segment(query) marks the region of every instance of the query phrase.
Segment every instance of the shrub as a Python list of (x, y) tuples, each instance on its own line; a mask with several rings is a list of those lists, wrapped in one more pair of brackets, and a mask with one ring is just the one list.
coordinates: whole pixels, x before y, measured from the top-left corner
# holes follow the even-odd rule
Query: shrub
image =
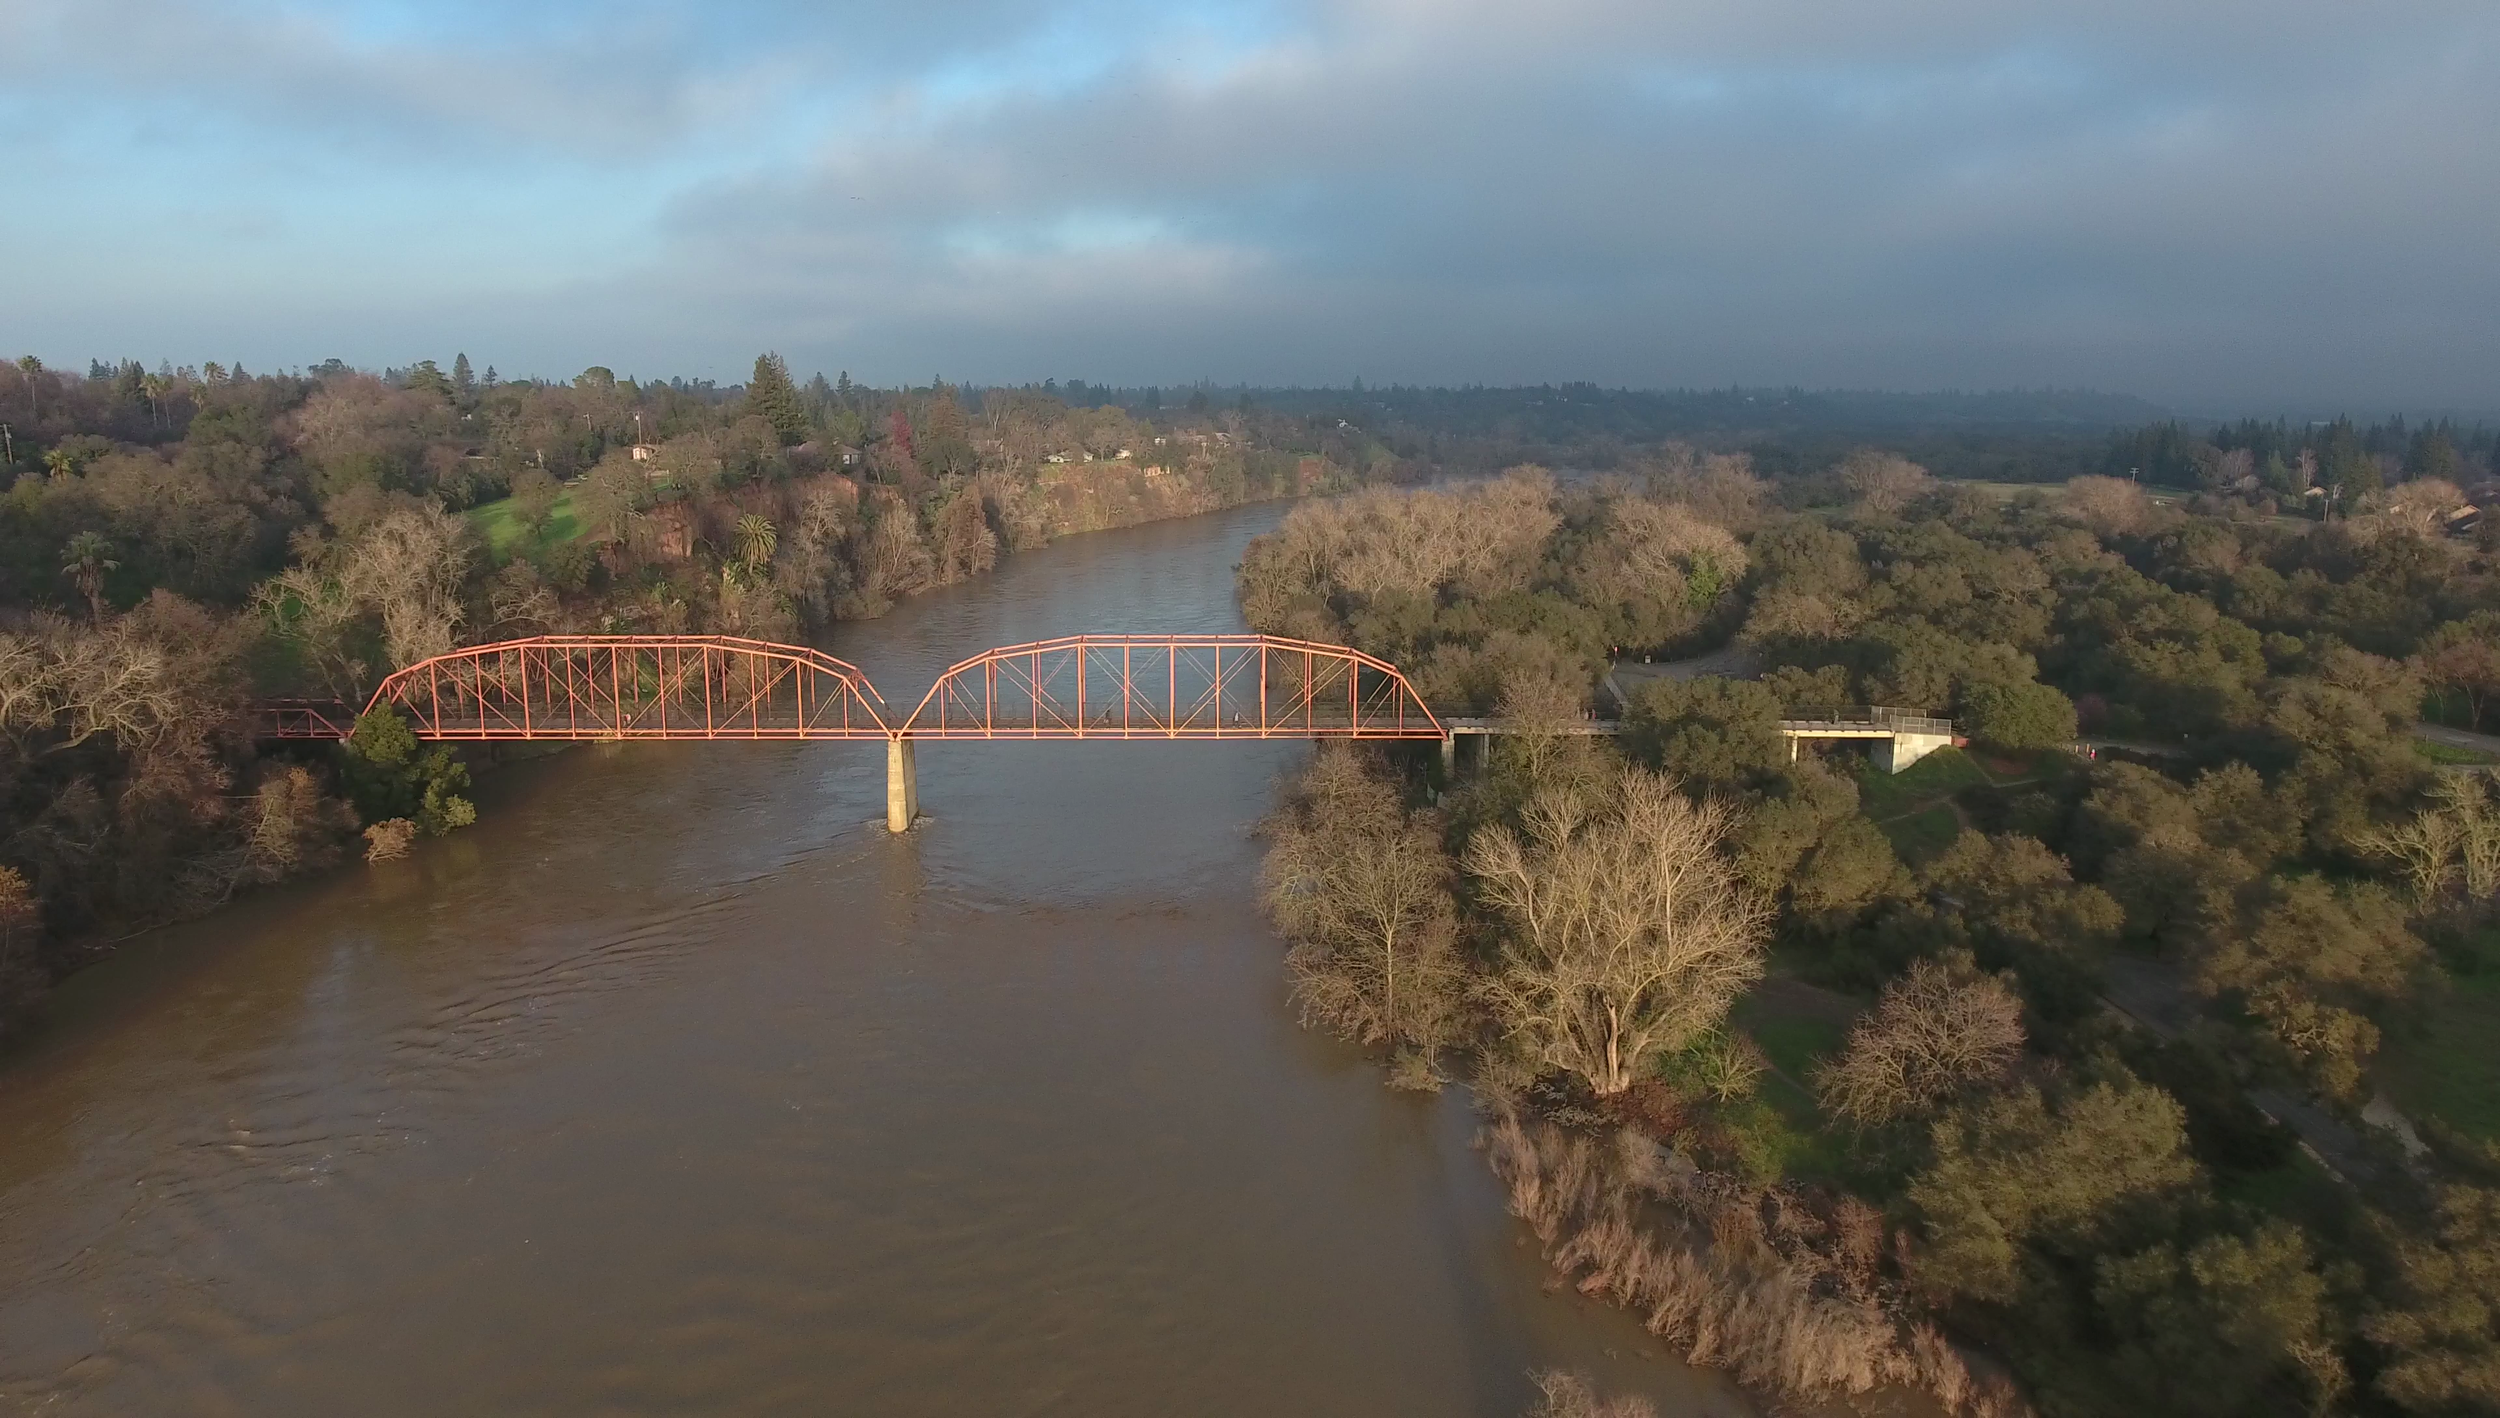
[(408, 856), (417, 833), (417, 825), (409, 819), (397, 818), (373, 824), (365, 829), (364, 835), (368, 843), (365, 859), (370, 863), (401, 859)]

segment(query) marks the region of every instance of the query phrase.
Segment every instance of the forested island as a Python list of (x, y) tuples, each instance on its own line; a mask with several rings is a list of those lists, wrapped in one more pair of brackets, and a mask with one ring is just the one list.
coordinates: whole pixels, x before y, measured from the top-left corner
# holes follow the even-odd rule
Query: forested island
[[(1786, 1403), (1913, 1387), (1955, 1412), (2083, 1414), (2472, 1413), (2500, 1405), (2499, 806), (2488, 758), (2417, 738), (2417, 719), (2488, 728), (2500, 682), (2500, 578), (2468, 490), (2487, 476), (2488, 434), (2247, 424), (2198, 436), (2168, 422), (2108, 436), (2097, 472), (2044, 488), (1943, 482), (1901, 456), (1866, 448), (1808, 476), (1765, 480), (1747, 455), (1668, 445), (1591, 480), (1526, 469), (1468, 487), (1372, 492), (1297, 508), (1244, 559), (1239, 595), (1257, 629), (1354, 643), (1405, 666), (1430, 700), (1508, 718), (1483, 768), (1445, 777), (1433, 754), (1323, 751), (1270, 821), (1265, 890), (1305, 1022), (1380, 1051), (1400, 1087), (1463, 1080), (1491, 1110), (1490, 1159), (1564, 1281), (1636, 1313), (1672, 1347)], [(1954, 716), (1969, 740), (1898, 775), (1782, 738), (1778, 722), (1856, 703)], [(1585, 1382), (1550, 1378), (1552, 1414), (1602, 1411)], [(1624, 720), (1616, 742), (1572, 731), (1597, 712)], [(1708, 653), (1709, 674), (1656, 673), (1660, 662)]]

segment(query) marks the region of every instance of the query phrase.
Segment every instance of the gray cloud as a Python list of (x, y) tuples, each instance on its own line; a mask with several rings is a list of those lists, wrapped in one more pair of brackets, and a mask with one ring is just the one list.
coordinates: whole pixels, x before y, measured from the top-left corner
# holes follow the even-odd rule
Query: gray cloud
[[(273, 332), (383, 327), (403, 343), (459, 321), (540, 365), (736, 371), (757, 347), (876, 377), (1342, 380), (1600, 380), (1611, 383), (2089, 384), (2220, 409), (2335, 400), (2500, 406), (2500, 268), (2487, 257), (2500, 214), (2500, 12), (2487, 3), (2113, 3), (2044, 7), (1943, 0), (1888, 5), (1370, 0), (1263, 7), (860, 7), (832, 22), (811, 8), (583, 11), (481, 41), (377, 38), (297, 19), (213, 41), (210, 11), (171, 0), (112, 0), (109, 5), (24, 4), (57, 62), (89, 63), (127, 89), (175, 80), (176, 54), (220, 56), (180, 81), (186, 103), (264, 130), (314, 109), (348, 112), (371, 150), (427, 182), (429, 144), (550, 147), (578, 173), (607, 166), (645, 197), (616, 206), (638, 237), (567, 275), (465, 296), (457, 270), (428, 273), (424, 306), (354, 295), (351, 260), (315, 309), (255, 313)], [(146, 22), (166, 32), (105, 63), (91, 30)]]

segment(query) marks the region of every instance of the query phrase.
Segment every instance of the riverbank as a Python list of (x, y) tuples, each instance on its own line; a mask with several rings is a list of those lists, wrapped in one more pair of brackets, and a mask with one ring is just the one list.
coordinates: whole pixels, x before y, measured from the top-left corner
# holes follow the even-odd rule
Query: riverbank
[[(399, 858), (460, 824), (460, 814), (416, 815), (428, 784), (413, 779), (401, 808), (370, 808), (372, 774), (351, 767), (340, 750), (300, 745), (232, 764), (226, 773), (261, 788), (212, 847), (216, 883), (158, 897), (146, 915), (108, 920), (49, 939), (36, 928), (16, 928), (33, 940), (0, 940), (0, 1044), (25, 1023), (49, 988), (108, 957), (125, 939), (226, 908), (239, 895), (361, 861)], [(1194, 473), (1122, 463), (1077, 463), (1039, 475), (1020, 504), (1006, 486), (975, 481), (966, 494), (992, 518), (1012, 520), (1025, 546), (957, 567), (950, 581), (925, 578), (893, 587), (893, 598), (849, 598), (802, 640), (835, 641), (842, 626), (887, 615), (899, 604), (994, 574), (998, 565), (1070, 538), (1289, 499), (1336, 487), (1344, 475), (1320, 458), (1297, 458), (1276, 478), (1215, 478), (1212, 462)], [(566, 597), (538, 584), (537, 621), (491, 623), (490, 633), (581, 633), (627, 622), (653, 608), (650, 588), (620, 582), (609, 592)], [(725, 502), (716, 539), (726, 546), (736, 519), (769, 512), (799, 526), (809, 506), (829, 502), (856, 512), (879, 495), (840, 475), (827, 474)], [(468, 781), (558, 745), (455, 745), (436, 797), (470, 804)], [(524, 552), (544, 560), (580, 534), (580, 520), (566, 518), (556, 541), (518, 549), (509, 524), (500, 529), (501, 574), (541, 575)], [(663, 579), (697, 570), (697, 520), (686, 520), (673, 539), (651, 538), (652, 554), (675, 550), (644, 566)], [(7, 944), (36, 956), (41, 968), (11, 971)], [(752, 625), (746, 630), (799, 633), (794, 619), (782, 625)], [(202, 860), (186, 860), (177, 871), (204, 880)], [(290, 768), (310, 770), (312, 781), (284, 778)]]
[[(1391, 1094), (1356, 1053), (1296, 1028), (1251, 894), (1253, 825), (1300, 743), (931, 744), (921, 752), (922, 826), (886, 835), (877, 744), (604, 744), (496, 773), (478, 823), (393, 864), (294, 882), (141, 941), (72, 982), (0, 1080), (0, 1408), (135, 1418), (206, 1411), (593, 1414), (656, 1404), (731, 1415), (807, 1410), (939, 1418), (968, 1411), (1225, 1418), (1518, 1418), (1534, 1398), (1530, 1370), (1578, 1369), (1677, 1418), (1747, 1412), (1725, 1379), (1672, 1362), (1633, 1318), (1548, 1284), (1471, 1140), (1479, 1123), (1460, 1096)], [(1266, 506), (1064, 540), (835, 632), (826, 648), (899, 683), (926, 682), (962, 649), (1083, 630), (1237, 632), (1229, 569), (1280, 510)]]
[(1946, 1413), (2006, 1418), (2029, 1411), (2006, 1384), (1977, 1379), (1921, 1303), (1907, 1252), (1895, 1257), (1883, 1213), (1822, 1168), (1800, 1165), (1817, 1099), (1803, 1093), (1803, 1120), (1769, 1083), (1774, 1066), (1732, 1018), (1764, 973), (1770, 910), (1737, 871), (1732, 850), (1750, 824), (1724, 804), (1695, 800), (1604, 744), (1506, 740), (1480, 772), (1422, 808), (1424, 764), (1393, 765), (1366, 746), (1330, 745), (1283, 791), (1261, 876), (1267, 905), (1289, 943), (1285, 967), (1305, 1023), (1388, 1055), (1387, 1082), (1400, 1089), (1434, 1089), (1453, 1077), (1486, 1104), (1484, 1147), (1513, 1214), (1529, 1226), (1562, 1284), (1630, 1310), (1684, 1362), (1726, 1369), (1775, 1405), (1817, 1405), (1891, 1389), (1923, 1393)]
[[(1371, 805), (1295, 818), (1294, 799), (1344, 787), (1348, 772), (1289, 791), (1269, 884), (1310, 1019), (1387, 1053), (1393, 1079), (1418, 1083), (1439, 1057), (1465, 1058), (1531, 1115), (1593, 1137), (1630, 1128), (1810, 1229), (1839, 1232), (1844, 1201), (1881, 1220), (1886, 1311), (1925, 1317), (2002, 1355), (2043, 1408), (2080, 1414), (2271, 1413), (2366, 1402), (2429, 1414), (2457, 1393), (2442, 1306), (2487, 1309), (2491, 1277), (2454, 1270), (2449, 1257), (2494, 1244), (2488, 1111), (2419, 1085), (2425, 1055), (2471, 1069), (2441, 1005), (2490, 969), (2491, 874), (2472, 852), (2500, 815), (2487, 773), (2434, 771), (2414, 737), (2426, 684), (2479, 693), (2485, 569), (2389, 523), (2422, 579), (2399, 593), (2341, 554), (2342, 530), (2282, 531), (2149, 505), (2128, 485), (2085, 479), (2059, 503), (2009, 506), (1944, 490), (1879, 498), (1861, 473), (1918, 471), (1854, 458), (1834, 485), (1862, 493), (1853, 509), (1777, 509), (1751, 480), (1676, 476), (1577, 490), (1517, 476), (1478, 493), (1374, 494), (1359, 508), (1296, 513), (1243, 561), (1249, 617), (1380, 654), (1525, 729), (1454, 789), (1423, 763), (1384, 777)], [(1780, 721), (1872, 702), (1949, 713), (2000, 774), (1942, 752), (1902, 776), (1850, 772), (1842, 755), (1794, 751)], [(1728, 642), (1758, 654), (1758, 678), (1612, 675), (1625, 720), (1611, 750), (1535, 729), (1582, 715), (1611, 648)], [(1559, 1265), (1700, 1335), (1712, 1321), (1644, 1278), (1619, 1284), (1612, 1202), (1554, 1242)], [(2377, 1189), (2338, 1189), (2277, 1120), (2307, 1112), (2351, 1124), (2336, 1150), (2383, 1152)], [(2184, 1028), (2127, 1029), (2103, 1002), (2130, 957), (2163, 962)], [(1782, 970), (1852, 1001), (1847, 1021), (1731, 1008), (1775, 951)], [(2251, 598), (2204, 575), (2217, 555), (2404, 616), (2336, 618), (2321, 600)], [(1710, 1244), (1622, 1251), (1640, 1275), (1710, 1263), (1723, 1216), (1678, 1221)], [(2077, 739), (2139, 743), (2157, 727), (2177, 746), (2145, 764), (2074, 759)], [(2446, 625), (2422, 617), (2423, 585), (2452, 596)], [(1712, 902), (1698, 937), (1676, 917), (1685, 899)], [(1727, 968), (1698, 993), (1683, 978), (1713, 955)], [(1678, 872), (1709, 884), (1701, 899), (1657, 884)], [(2491, 1336), (2457, 1340), (2481, 1365)]]

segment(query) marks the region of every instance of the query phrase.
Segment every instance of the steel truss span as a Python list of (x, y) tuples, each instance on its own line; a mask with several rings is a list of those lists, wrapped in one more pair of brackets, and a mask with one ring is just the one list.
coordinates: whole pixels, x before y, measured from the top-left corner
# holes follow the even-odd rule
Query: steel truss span
[(911, 739), (1229, 739), (1233, 738), (1442, 739), (1443, 728), (1395, 665), (1347, 647), (1258, 635), (1116, 636), (1083, 635), (1002, 647), (960, 662), (941, 676), (898, 732)]
[[(404, 713), (418, 738), (453, 741), (560, 740), (832, 740), (890, 738), (880, 697), (856, 667), (811, 649), (722, 636), (550, 636), (471, 647), (420, 661), (389, 676), (376, 690), (366, 710), (390, 704)], [(279, 737), (338, 737), (346, 726), (296, 706), (269, 706), (262, 715)]]

